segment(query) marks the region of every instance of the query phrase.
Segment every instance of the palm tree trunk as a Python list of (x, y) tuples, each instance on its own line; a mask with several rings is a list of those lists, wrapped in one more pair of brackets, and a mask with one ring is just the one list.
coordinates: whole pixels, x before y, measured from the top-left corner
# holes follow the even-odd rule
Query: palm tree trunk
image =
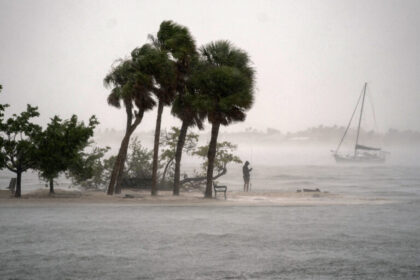
[(117, 178), (121, 169), (121, 160), (122, 154), (124, 150), (125, 142), (127, 139), (131, 125), (133, 113), (132, 115), (132, 108), (131, 103), (126, 100), (124, 100), (127, 118), (126, 121), (126, 132), (122, 141), (120, 145), (120, 148), (115, 162), (113, 168), (111, 175), (110, 181), (107, 192), (108, 195), (113, 195), (116, 187)]
[[(107, 194), (112, 196), (116, 187), (120, 193), (121, 189), (121, 184), (124, 166), (126, 156), (130, 138), (132, 134), (140, 123), (143, 117), (144, 111), (140, 111), (136, 117), (134, 123), (127, 127), (125, 135), (121, 143), (120, 147), (111, 175), (110, 183), (108, 187)], [(120, 183), (116, 186), (117, 181)]]
[(15, 197), (17, 198), (21, 197), (21, 183), (22, 171), (20, 170), (18, 168), (16, 173), (17, 175), (16, 188), (15, 193)]
[(217, 141), (220, 125), (221, 124), (217, 122), (212, 124), (211, 138), (208, 151), (208, 160), (207, 177), (207, 181), (205, 193), (205, 198), (212, 198), (213, 181), (213, 177), (214, 161), (216, 153)]
[(121, 193), (122, 186), (121, 186), (125, 164), (128, 149), (130, 137), (131, 137), (131, 132), (128, 136), (124, 137), (122, 144), (120, 153), (119, 158), (119, 162), (117, 167), (116, 184), (115, 191), (116, 195)]
[(186, 137), (188, 128), (190, 123), (184, 120), (181, 127), (179, 136), (177, 146), (175, 157), (175, 167), (174, 178), (173, 195), (179, 195), (180, 187), (180, 172), (182, 153), (185, 142)]
[(49, 182), (50, 189), (49, 193), (52, 194), (54, 193), (54, 184), (53, 179), (50, 179)]
[(115, 193), (119, 194), (121, 193), (122, 185), (122, 181), (124, 173), (125, 162), (126, 160), (129, 143), (131, 136), (141, 121), (144, 113), (142, 110), (136, 118), (134, 122), (129, 128), (128, 130), (126, 139), (124, 139), (123, 144), (122, 150), (120, 155), (120, 159), (118, 167), (117, 177), (116, 182), (116, 186)]
[(157, 185), (157, 177), (158, 161), (159, 149), (160, 135), (161, 121), (163, 109), (163, 102), (159, 100), (158, 108), (156, 124), (154, 140), (154, 148), (153, 159), (152, 176), (152, 180), (151, 195), (153, 196), (157, 195), (157, 190), (158, 192)]
[[(118, 173), (120, 162), (121, 152), (122, 154), (123, 141), (120, 146), (119, 152), (116, 159), (111, 175), (110, 181), (107, 192), (108, 195), (113, 195), (114, 193), (114, 191), (116, 180)], [(126, 134), (123, 140), (124, 141), (127, 135)]]

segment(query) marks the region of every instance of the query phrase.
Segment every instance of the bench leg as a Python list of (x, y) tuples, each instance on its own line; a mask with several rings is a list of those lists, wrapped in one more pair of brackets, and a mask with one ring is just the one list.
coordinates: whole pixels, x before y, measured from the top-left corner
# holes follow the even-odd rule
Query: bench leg
[(227, 199), (226, 194), (226, 190), (224, 193), (225, 201)]

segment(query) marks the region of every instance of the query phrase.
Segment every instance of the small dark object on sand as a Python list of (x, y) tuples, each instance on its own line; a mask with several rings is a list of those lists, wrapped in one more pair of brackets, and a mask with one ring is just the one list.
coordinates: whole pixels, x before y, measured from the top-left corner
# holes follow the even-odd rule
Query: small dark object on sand
[(319, 188), (315, 188), (317, 189), (303, 189), (303, 192), (320, 192)]
[(127, 194), (123, 197), (126, 198), (135, 198), (133, 195)]
[(297, 192), (320, 192), (320, 189), (319, 188), (313, 189), (305, 189), (305, 188), (302, 190), (298, 189)]

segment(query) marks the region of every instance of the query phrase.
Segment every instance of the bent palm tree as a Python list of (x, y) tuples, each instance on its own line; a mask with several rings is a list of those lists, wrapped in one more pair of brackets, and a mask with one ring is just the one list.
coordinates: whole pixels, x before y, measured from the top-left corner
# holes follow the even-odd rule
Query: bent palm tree
[(193, 66), (197, 61), (198, 53), (197, 53), (195, 41), (187, 28), (170, 21), (163, 21), (160, 26), (157, 38), (161, 48), (169, 52), (175, 60), (176, 68), (176, 89), (178, 94), (173, 104), (172, 110), (172, 114), (178, 117), (182, 122), (175, 155), (175, 166), (173, 192), (174, 195), (179, 195), (180, 185), (180, 172), (182, 153), (185, 143), (188, 127), (196, 126), (202, 129), (203, 124), (203, 116), (198, 113), (193, 104), (195, 95), (193, 90), (187, 91), (188, 80), (193, 70)]
[(108, 195), (111, 195), (115, 192), (120, 194), (121, 188), (121, 184), (124, 166), (128, 148), (130, 137), (141, 121), (145, 111), (150, 110), (154, 107), (155, 103), (151, 95), (150, 90), (152, 86), (152, 78), (134, 67), (132, 60), (125, 60), (120, 62), (117, 66), (113, 67), (108, 75), (104, 78), (104, 85), (112, 88), (111, 92), (108, 97), (108, 104), (117, 108), (121, 108), (121, 100), (126, 110), (126, 114), (127, 118), (125, 135), (121, 143), (120, 147), (113, 169), (107, 192)]
[(140, 69), (144, 72), (153, 77), (154, 83), (152, 90), (158, 100), (158, 105), (154, 143), (153, 164), (152, 173), (152, 182), (151, 195), (157, 195), (157, 178), (158, 160), (160, 135), (161, 119), (164, 106), (170, 105), (175, 98), (176, 88), (175, 63), (171, 60), (170, 60), (168, 52), (160, 48), (159, 42), (155, 41), (153, 46), (148, 44), (143, 45), (143, 47), (132, 52), (134, 63), (138, 69)]
[(212, 124), (211, 137), (208, 152), (207, 181), (206, 185), (205, 198), (212, 198), (212, 191), (214, 160), (216, 152), (217, 141), (220, 125), (226, 126), (235, 121), (244, 121), (246, 116), (245, 111), (251, 107), (253, 102), (254, 82), (254, 71), (250, 64), (250, 60), (246, 52), (234, 47), (227, 41), (218, 41), (204, 46), (200, 50), (204, 60), (205, 66), (193, 76), (192, 82), (199, 91), (200, 95), (199, 102), (195, 104), (207, 113), (208, 121)]

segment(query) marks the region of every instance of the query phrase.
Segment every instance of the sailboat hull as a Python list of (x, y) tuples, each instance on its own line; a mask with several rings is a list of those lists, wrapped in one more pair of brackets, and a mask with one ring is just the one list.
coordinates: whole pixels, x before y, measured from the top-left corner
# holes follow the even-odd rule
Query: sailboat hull
[(334, 157), (337, 163), (385, 163), (386, 159), (385, 156), (372, 155), (366, 156), (344, 156), (336, 154), (335, 153)]

